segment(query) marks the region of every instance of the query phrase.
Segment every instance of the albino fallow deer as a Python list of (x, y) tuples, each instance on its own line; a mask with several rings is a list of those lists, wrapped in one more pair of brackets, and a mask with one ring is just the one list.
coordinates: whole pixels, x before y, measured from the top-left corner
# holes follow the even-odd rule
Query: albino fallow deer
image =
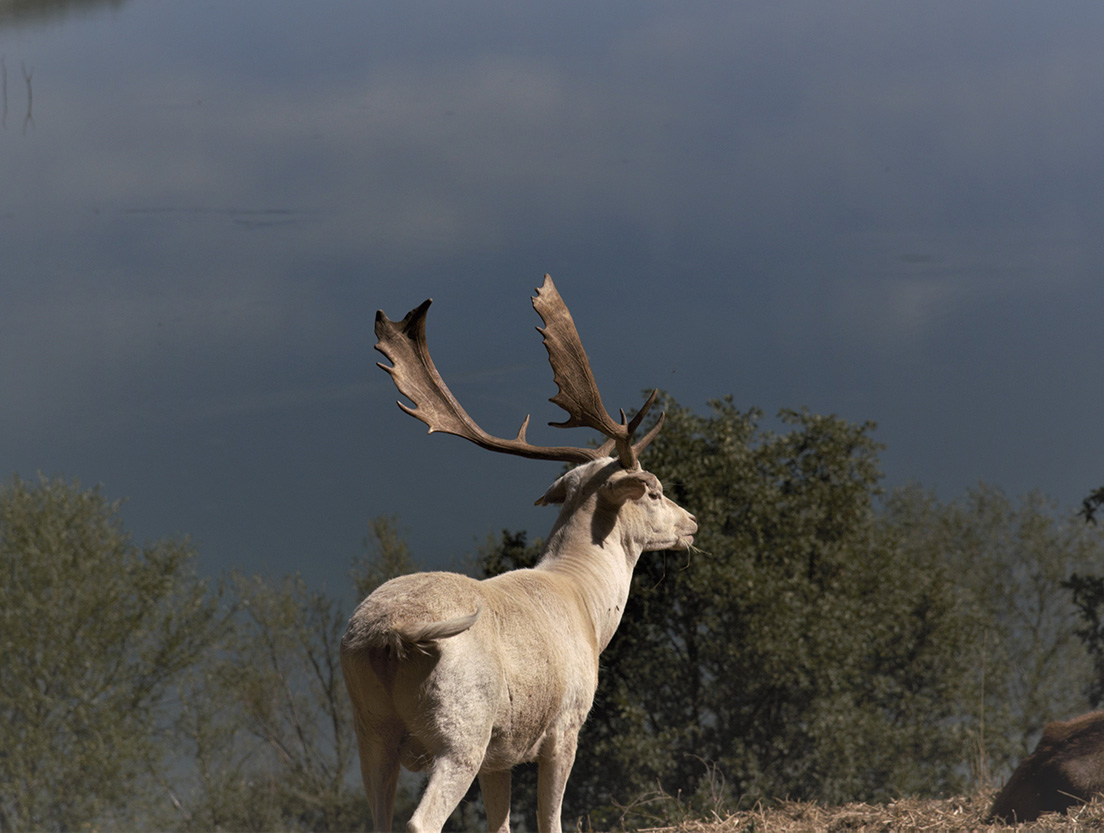
[(589, 426), (609, 438), (600, 448), (538, 447), (525, 441), (528, 416), (515, 439), (499, 439), (482, 431), (454, 398), (431, 361), (424, 334), (428, 300), (397, 323), (378, 311), (375, 326), (379, 349), (393, 364), (381, 366), (415, 407), (399, 406), (435, 431), (457, 434), (487, 449), (538, 459), (582, 464), (558, 478), (536, 504), (562, 506), (536, 568), (516, 570), (481, 581), (457, 574), (430, 571), (391, 579), (366, 598), (353, 613), (341, 644), (342, 669), (354, 711), (362, 774), (376, 830), (390, 830), (399, 767), (429, 772), (427, 787), (407, 827), (411, 831), (438, 831), (478, 776), (490, 831), (509, 831), (510, 769), (520, 762), (538, 760), (538, 826), (541, 831), (560, 831), (562, 796), (576, 752), (577, 736), (591, 706), (597, 684), (598, 658), (621, 621), (635, 564), (643, 551), (690, 548), (697, 525), (694, 517), (665, 496), (658, 478), (640, 469), (637, 456), (659, 431), (663, 416), (646, 436), (634, 442), (634, 434), (655, 398), (655, 392), (632, 421), (617, 422), (606, 412), (572, 319), (548, 275), (532, 302), (546, 325), (541, 329), (559, 391), (551, 400), (570, 414), (561, 427)]

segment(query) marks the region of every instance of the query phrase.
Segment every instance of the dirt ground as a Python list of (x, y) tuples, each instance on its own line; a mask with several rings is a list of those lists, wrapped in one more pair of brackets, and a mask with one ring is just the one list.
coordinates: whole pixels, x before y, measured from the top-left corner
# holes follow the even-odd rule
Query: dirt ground
[(794, 802), (742, 812), (710, 822), (688, 822), (675, 827), (654, 828), (647, 833), (797, 833), (872, 833), (876, 831), (1010, 831), (1063, 831), (1104, 830), (1104, 800), (1073, 808), (1068, 815), (1048, 814), (1034, 822), (1020, 825), (986, 825), (983, 821), (992, 798), (991, 792), (976, 796), (942, 800), (905, 799), (885, 805), (850, 804), (838, 807), (823, 807), (815, 804)]

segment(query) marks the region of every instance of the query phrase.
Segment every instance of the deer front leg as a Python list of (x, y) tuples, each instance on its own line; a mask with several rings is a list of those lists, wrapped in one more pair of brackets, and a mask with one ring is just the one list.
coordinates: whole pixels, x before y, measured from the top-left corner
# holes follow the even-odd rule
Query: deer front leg
[(511, 785), (511, 770), (492, 772), (479, 772), (479, 779), (480, 789), (487, 818), (487, 825), (489, 833), (510, 833), (509, 817), (510, 813)]
[(539, 764), (538, 779), (538, 833), (559, 833), (562, 829), (561, 818), (563, 795), (576, 753), (578, 728), (562, 731), (549, 738), (542, 747), (538, 760)]

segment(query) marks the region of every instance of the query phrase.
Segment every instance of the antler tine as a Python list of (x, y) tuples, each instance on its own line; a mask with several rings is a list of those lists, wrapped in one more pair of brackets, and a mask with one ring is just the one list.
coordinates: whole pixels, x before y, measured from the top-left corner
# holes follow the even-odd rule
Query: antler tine
[[(622, 409), (620, 423), (615, 422), (604, 407), (586, 354), (567, 306), (556, 289), (548, 274), (533, 300), (533, 305), (545, 323), (543, 328), (537, 328), (543, 336), (559, 391), (550, 401), (567, 411), (569, 418), (562, 423), (549, 423), (557, 427), (587, 426), (598, 430), (610, 439), (625, 469), (637, 468), (637, 451), (632, 442), (632, 436), (655, 401), (658, 391), (654, 391), (632, 421), (627, 423)], [(651, 441), (659, 429), (653, 429), (646, 441)], [(640, 451), (648, 444), (642, 441)], [(603, 449), (610, 447), (608, 442)]]
[(507, 440), (489, 435), (470, 417), (451, 393), (432, 361), (425, 338), (425, 316), (433, 299), (428, 299), (406, 315), (401, 322), (392, 321), (381, 310), (376, 313), (375, 333), (379, 341), (374, 347), (392, 362), (392, 366), (377, 364), (391, 376), (401, 394), (414, 403), (414, 408), (398, 402), (401, 410), (427, 424), (430, 433), (439, 431), (462, 437), (486, 449), (532, 458), (581, 464), (605, 455), (601, 449), (565, 447), (543, 447), (529, 444), (524, 438), (530, 417), (525, 418), (515, 440)]
[[(658, 396), (658, 389), (654, 389), (647, 400), (628, 425), (627, 430), (630, 437), (633, 435), (655, 402)], [(622, 422), (624, 422), (624, 413), (622, 410)]]
[(661, 412), (656, 422), (644, 437), (634, 443), (632, 447), (635, 454), (639, 456), (656, 437), (664, 425), (665, 417), (665, 413)]

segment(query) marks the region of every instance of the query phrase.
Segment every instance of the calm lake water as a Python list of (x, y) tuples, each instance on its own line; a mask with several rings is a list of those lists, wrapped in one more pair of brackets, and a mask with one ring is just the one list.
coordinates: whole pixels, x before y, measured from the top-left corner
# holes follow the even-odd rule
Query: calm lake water
[(1103, 6), (1083, 2), (1043, 8), (1031, 3), (837, 4), (441, 3), (166, 0), (0, 2), (0, 475), (65, 474), (129, 500), (126, 517), (139, 537), (192, 534), (207, 568), (302, 569), (312, 580), (339, 585), (373, 515), (401, 514), (419, 557), (439, 564), (504, 526), (543, 534), (553, 518), (529, 506), (557, 470), (499, 459), (425, 430), (396, 409), (390, 381), (373, 366), (371, 319), (377, 307), (396, 317), (431, 296), (434, 354), (461, 400), (494, 431), (511, 434), (530, 411), (535, 431), (561, 415), (545, 401), (554, 391), (527, 296), (550, 271), (574, 312), (610, 409), (636, 407), (643, 387), (662, 386), (691, 408), (731, 392), (742, 407), (802, 407), (879, 423), (889, 486), (915, 478), (950, 497), (982, 478), (1016, 493), (1039, 487), (1069, 506), (1104, 480), (1096, 436), (1104, 401), (1098, 355), (1102, 302), (1104, 85)]

